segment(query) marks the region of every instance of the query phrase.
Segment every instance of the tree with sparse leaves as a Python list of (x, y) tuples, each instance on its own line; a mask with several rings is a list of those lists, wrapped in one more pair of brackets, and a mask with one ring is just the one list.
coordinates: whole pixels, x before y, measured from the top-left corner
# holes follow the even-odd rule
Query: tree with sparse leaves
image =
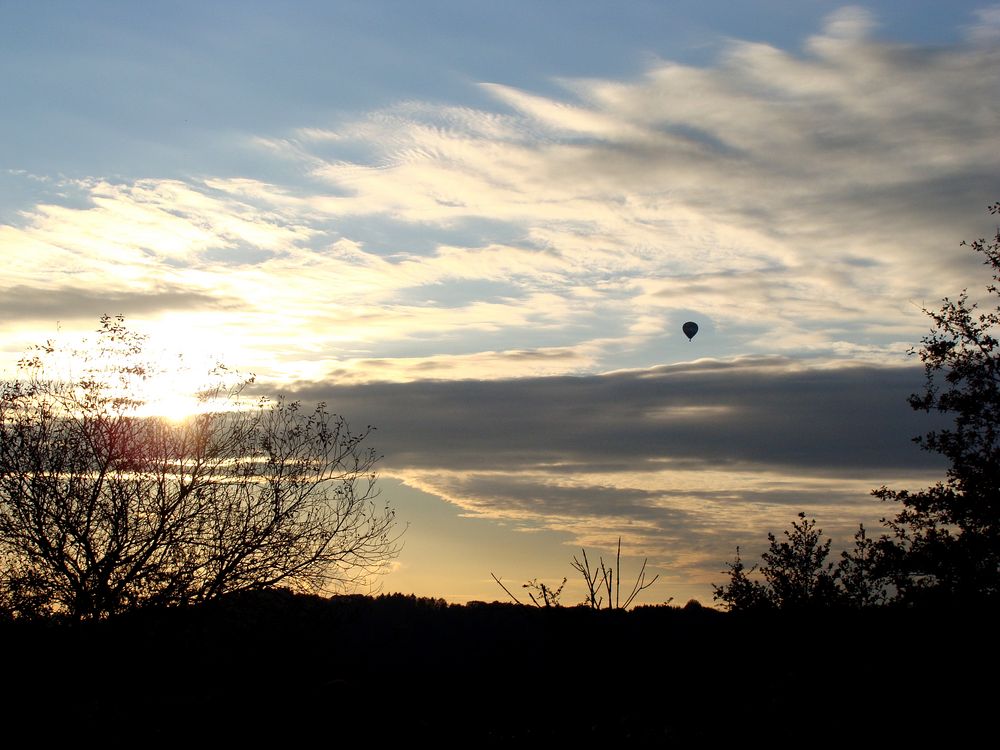
[[(882, 500), (898, 502), (902, 507), (895, 517), (886, 522), (893, 535), (882, 542), (881, 551), (893, 570), (893, 580), (904, 599), (915, 601), (927, 598), (974, 601), (1000, 596), (1000, 344), (1000, 228), (991, 242), (981, 238), (970, 245), (981, 256), (993, 279), (986, 287), (990, 308), (983, 308), (964, 291), (955, 299), (945, 298), (939, 311), (924, 310), (933, 319), (936, 329), (922, 340), (923, 345), (917, 352), (925, 368), (925, 391), (910, 396), (910, 405), (916, 410), (949, 414), (955, 419), (949, 428), (931, 431), (915, 440), (923, 449), (944, 455), (951, 463), (945, 480), (927, 489), (912, 492), (882, 487), (873, 493)], [(989, 207), (991, 214), (1000, 214), (1000, 202)]]
[[(303, 591), (320, 591), (355, 583), (380, 570), (395, 555), (394, 511), (376, 501), (376, 453), (365, 444), (371, 429), (353, 433), (343, 418), (330, 414), (322, 404), (310, 411), (285, 400), (248, 402), (240, 396), (247, 382), (219, 382), (201, 394), (205, 408), (178, 422), (144, 414), (139, 395), (154, 366), (145, 358), (145, 337), (127, 328), (122, 317), (104, 317), (91, 349), (42, 345), (21, 361), (18, 376), (0, 384), (0, 604), (12, 616), (64, 615), (74, 619), (102, 618), (140, 606), (201, 603), (231, 592), (281, 586)], [(69, 370), (55, 370), (60, 359), (69, 361)]]

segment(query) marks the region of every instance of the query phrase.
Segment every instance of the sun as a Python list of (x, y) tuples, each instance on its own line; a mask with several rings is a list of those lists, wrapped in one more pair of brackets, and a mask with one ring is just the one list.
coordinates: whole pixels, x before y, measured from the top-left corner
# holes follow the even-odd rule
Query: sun
[(199, 387), (184, 372), (162, 372), (147, 378), (138, 387), (133, 386), (137, 392), (133, 394), (139, 403), (135, 408), (136, 416), (162, 418), (175, 423), (179, 423), (204, 410), (205, 406), (204, 401), (198, 398)]
[(204, 410), (204, 403), (194, 396), (182, 393), (163, 393), (146, 402), (139, 410), (145, 416), (151, 416), (160, 417), (172, 423), (180, 423)]
[(140, 382), (134, 383), (136, 399), (140, 404), (135, 411), (137, 416), (160, 418), (172, 423), (180, 424), (195, 416), (215, 412), (224, 412), (242, 408), (237, 394), (249, 379), (238, 371), (227, 369), (211, 358), (200, 358), (197, 364), (192, 364), (192, 358), (174, 355), (153, 358)]
[(240, 409), (239, 391), (254, 378), (221, 364), (221, 359), (195, 341), (181, 341), (177, 330), (187, 330), (185, 326), (173, 325), (171, 330), (148, 329), (132, 332), (124, 326), (123, 319), (109, 320), (99, 332), (102, 337), (95, 343), (84, 339), (83, 346), (50, 347), (49, 355), (55, 355), (53, 368), (78, 385), (80, 399), (87, 398), (110, 413), (141, 418), (155, 418), (179, 425), (197, 415)]
[(193, 416), (221, 407), (219, 403), (206, 395), (206, 389), (212, 390), (211, 385), (219, 386), (218, 378), (213, 378), (208, 365), (194, 366), (183, 358), (166, 355), (154, 359), (141, 382), (135, 384), (137, 399), (141, 404), (135, 409), (138, 416), (161, 418), (173, 423), (181, 423)]

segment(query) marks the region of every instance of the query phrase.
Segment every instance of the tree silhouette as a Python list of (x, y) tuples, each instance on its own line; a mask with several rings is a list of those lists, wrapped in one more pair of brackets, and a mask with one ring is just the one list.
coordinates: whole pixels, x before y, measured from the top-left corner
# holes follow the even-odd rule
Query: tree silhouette
[[(904, 598), (913, 599), (934, 596), (963, 599), (978, 599), (1000, 595), (1000, 349), (997, 337), (1000, 331), (1000, 228), (991, 243), (982, 238), (971, 243), (972, 249), (984, 257), (983, 263), (991, 269), (992, 281), (985, 290), (996, 306), (983, 312), (964, 289), (957, 299), (944, 298), (940, 311), (924, 311), (934, 320), (935, 330), (923, 339), (918, 353), (924, 365), (926, 380), (924, 391), (909, 398), (913, 409), (954, 415), (952, 427), (931, 431), (915, 440), (923, 449), (944, 455), (950, 463), (945, 481), (916, 492), (882, 487), (873, 493), (881, 499), (898, 502), (903, 507), (893, 519), (886, 521), (893, 535), (881, 542), (881, 552), (894, 568), (893, 580)], [(991, 214), (1000, 214), (1000, 202), (989, 207)]]
[(592, 570), (585, 549), (581, 549), (583, 561), (573, 558), (572, 567), (582, 575), (587, 589), (587, 597), (583, 603), (594, 609), (601, 609), (603, 603), (606, 609), (627, 609), (641, 592), (654, 584), (659, 577), (657, 573), (648, 582), (645, 577), (645, 570), (648, 559), (644, 559), (631, 590), (627, 596), (624, 605), (621, 601), (622, 584), (621, 579), (621, 538), (619, 537), (614, 568), (604, 562), (603, 557), (599, 557), (599, 567)]
[[(140, 606), (202, 602), (235, 591), (281, 586), (311, 592), (362, 580), (395, 555), (394, 513), (387, 505), (376, 505), (376, 453), (363, 445), (372, 428), (354, 434), (342, 418), (328, 413), (323, 403), (310, 411), (286, 400), (248, 402), (240, 396), (249, 382), (219, 380), (200, 396), (207, 409), (178, 422), (142, 414), (141, 384), (153, 373), (144, 353), (145, 338), (126, 327), (122, 317), (104, 317), (92, 350), (65, 349), (48, 342), (21, 361), (20, 377), (3, 383), (0, 393), (0, 602), (13, 615), (61, 614), (77, 619), (99, 618)], [(72, 372), (57, 372), (59, 358), (68, 359)]]
[(846, 550), (841, 553), (841, 559), (837, 567), (837, 579), (842, 592), (844, 603), (857, 608), (867, 608), (886, 604), (890, 599), (888, 587), (890, 580), (886, 565), (887, 559), (880, 550), (880, 540), (869, 537), (863, 524), (859, 524), (859, 528), (854, 537), (855, 542), (854, 549), (850, 551)]
[[(583, 562), (574, 556), (571, 566), (583, 577), (588, 594), (582, 604), (596, 610), (605, 609), (627, 609), (641, 592), (653, 585), (659, 577), (658, 573), (647, 581), (645, 571), (648, 558), (644, 560), (631, 590), (622, 604), (621, 597), (621, 539), (619, 536), (615, 565), (605, 564), (603, 557), (599, 557), (599, 567), (592, 569), (586, 550), (582, 549)], [(554, 588), (533, 578), (521, 586), (529, 590), (528, 594), (535, 607), (560, 607), (559, 599), (567, 580), (565, 576), (558, 588)], [(490, 573), (494, 580), (516, 604), (522, 603), (495, 574)], [(666, 603), (672, 602), (672, 596)]]
[(771, 590), (771, 596), (779, 608), (798, 608), (828, 605), (837, 599), (836, 576), (833, 563), (825, 562), (830, 552), (831, 540), (821, 541), (821, 530), (817, 529), (815, 520), (806, 520), (805, 513), (799, 512), (799, 521), (793, 522), (791, 530), (783, 531), (786, 540), (779, 542), (772, 532), (768, 534), (769, 548), (762, 556), (763, 564), (760, 569)]
[(770, 591), (763, 583), (750, 577), (757, 568), (755, 564), (748, 572), (742, 560), (738, 546), (734, 561), (728, 564), (725, 572), (729, 577), (729, 583), (721, 586), (713, 584), (713, 599), (726, 605), (728, 609), (735, 611), (749, 611), (770, 608), (774, 605)]
[[(832, 562), (826, 562), (830, 552), (831, 540), (821, 541), (821, 530), (817, 529), (815, 519), (808, 520), (801, 511), (790, 529), (783, 532), (784, 540), (780, 541), (773, 533), (768, 533), (769, 547), (762, 555), (762, 564), (747, 571), (737, 548), (736, 559), (728, 565), (729, 585), (715, 586), (714, 599), (723, 602), (732, 610), (750, 610), (776, 607), (782, 609), (802, 609), (829, 606), (839, 602), (841, 594), (837, 584), (838, 573)], [(762, 581), (749, 577), (755, 570), (759, 570)]]

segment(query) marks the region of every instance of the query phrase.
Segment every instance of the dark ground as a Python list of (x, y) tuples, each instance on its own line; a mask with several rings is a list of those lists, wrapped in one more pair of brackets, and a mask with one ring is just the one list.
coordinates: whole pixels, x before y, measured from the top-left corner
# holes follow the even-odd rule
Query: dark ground
[(648, 745), (755, 740), (794, 746), (938, 740), (956, 744), (992, 727), (999, 698), (996, 613), (894, 610), (736, 615), (703, 608), (643, 607), (627, 612), (567, 608), (544, 610), (508, 604), (447, 605), (441, 601), (400, 596), (318, 598), (277, 591), (243, 595), (197, 608), (140, 612), (111, 621), (74, 626), (16, 623), (0, 624), (5, 664), (1, 707), (9, 734), (42, 741), (87, 738), (132, 744), (156, 737), (174, 740), (291, 741), (328, 746), (363, 743), (379, 747), (428, 737), (499, 746), (531, 740), (607, 740)]

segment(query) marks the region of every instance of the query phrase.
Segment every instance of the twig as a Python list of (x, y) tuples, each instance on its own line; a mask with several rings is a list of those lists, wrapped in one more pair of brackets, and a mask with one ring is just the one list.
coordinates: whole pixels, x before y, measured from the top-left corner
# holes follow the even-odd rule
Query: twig
[(617, 546), (616, 565), (617, 584), (615, 592), (616, 596), (616, 608), (620, 608), (621, 573), (620, 572), (621, 541), (621, 537), (619, 537)]
[(497, 578), (491, 571), (491, 575), (494, 579), (509, 596), (518, 604), (522, 604), (518, 598), (512, 594), (507, 587), (503, 584), (499, 578)]

